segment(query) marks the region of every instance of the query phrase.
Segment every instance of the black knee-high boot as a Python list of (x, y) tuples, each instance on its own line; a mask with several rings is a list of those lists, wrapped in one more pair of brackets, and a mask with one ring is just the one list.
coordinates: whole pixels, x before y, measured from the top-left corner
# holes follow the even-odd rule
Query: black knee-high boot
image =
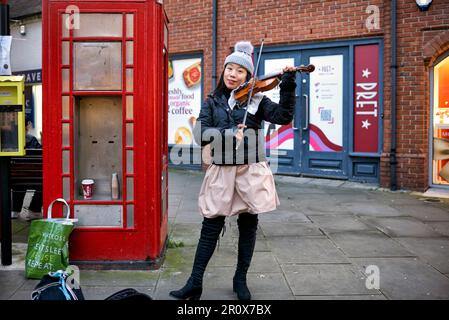
[(255, 246), (258, 221), (258, 217), (257, 214), (243, 213), (239, 215), (237, 222), (239, 230), (238, 253), (238, 259), (236, 271), (233, 280), (233, 291), (236, 292), (239, 300), (251, 300), (251, 295), (246, 282), (246, 277), (252, 258)]
[(216, 218), (204, 218), (199, 241), (197, 247), (191, 275), (184, 287), (179, 290), (171, 291), (170, 295), (179, 299), (187, 299), (198, 300), (202, 293), (202, 282), (204, 273), (208, 263), (214, 252), (219, 236), (225, 221), (225, 216), (220, 216)]

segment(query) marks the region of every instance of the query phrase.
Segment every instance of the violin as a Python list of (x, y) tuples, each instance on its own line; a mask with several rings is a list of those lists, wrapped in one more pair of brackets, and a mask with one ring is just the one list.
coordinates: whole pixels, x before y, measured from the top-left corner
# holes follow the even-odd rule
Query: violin
[[(280, 77), (282, 74), (282, 72), (274, 72), (256, 79), (254, 85), (252, 94), (260, 92), (268, 91), (276, 87), (281, 81)], [(234, 93), (235, 100), (242, 104), (247, 101), (255, 78), (251, 78), (248, 82), (243, 83)], [(295, 68), (297, 73), (298, 72), (312, 73), (315, 69), (314, 65), (310, 64), (307, 66), (300, 66)]]

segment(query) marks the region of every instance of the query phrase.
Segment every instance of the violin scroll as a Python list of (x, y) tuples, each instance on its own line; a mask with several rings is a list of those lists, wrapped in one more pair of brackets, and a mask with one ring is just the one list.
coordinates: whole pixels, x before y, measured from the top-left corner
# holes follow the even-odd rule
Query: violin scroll
[(302, 65), (296, 68), (297, 69), (296, 71), (302, 72), (309, 73), (313, 72), (315, 70), (315, 66), (312, 64), (308, 64), (310, 65), (304, 66)]

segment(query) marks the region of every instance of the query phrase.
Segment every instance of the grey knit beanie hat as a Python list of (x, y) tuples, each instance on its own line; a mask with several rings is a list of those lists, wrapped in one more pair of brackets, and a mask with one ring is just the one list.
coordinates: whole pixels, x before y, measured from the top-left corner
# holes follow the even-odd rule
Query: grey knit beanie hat
[(224, 64), (224, 68), (228, 63), (235, 63), (241, 65), (249, 71), (252, 76), (254, 72), (254, 66), (252, 58), (253, 48), (252, 44), (248, 41), (240, 41), (235, 44), (234, 51), (233, 53), (226, 57)]

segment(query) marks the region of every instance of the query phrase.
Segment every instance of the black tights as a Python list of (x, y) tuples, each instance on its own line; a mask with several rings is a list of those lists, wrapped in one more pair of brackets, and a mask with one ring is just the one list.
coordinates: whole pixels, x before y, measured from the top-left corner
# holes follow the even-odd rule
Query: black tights
[[(216, 247), (217, 241), (225, 223), (225, 216), (219, 216), (215, 218), (204, 218), (203, 220), (201, 232), (195, 256), (191, 277), (195, 286), (202, 286), (202, 281), (205, 270), (210, 259), (211, 258)], [(256, 239), (256, 235), (258, 220), (257, 214), (243, 213), (239, 215), (237, 220), (239, 231), (239, 249), (236, 275), (235, 279), (240, 280), (246, 279), (246, 273), (249, 267), (253, 253)]]

